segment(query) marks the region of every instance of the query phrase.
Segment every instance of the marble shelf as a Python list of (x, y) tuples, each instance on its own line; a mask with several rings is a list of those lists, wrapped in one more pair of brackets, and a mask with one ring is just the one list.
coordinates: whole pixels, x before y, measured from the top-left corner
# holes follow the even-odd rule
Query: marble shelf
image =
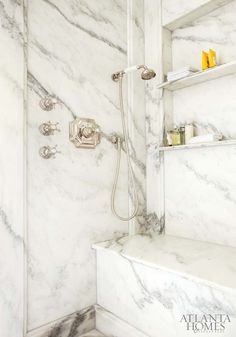
[(171, 31), (172, 31), (181, 27), (203, 16), (204, 16), (220, 7), (221, 7), (231, 2), (233, 0), (206, 0), (202, 5), (192, 10), (188, 11), (184, 13), (178, 17), (168, 21), (169, 20), (164, 20), (163, 24), (163, 28), (165, 28)]
[(236, 140), (224, 140), (222, 141), (208, 142), (202, 143), (190, 144), (174, 146), (163, 146), (159, 147), (159, 150), (162, 151), (169, 151), (182, 150), (198, 148), (219, 147), (218, 146), (230, 146), (236, 145)]
[(164, 82), (159, 85), (158, 84), (158, 89), (166, 89), (172, 91), (173, 91), (185, 88), (194, 85), (216, 79), (218, 78), (236, 73), (236, 61), (233, 61), (228, 63), (221, 65), (215, 67), (204, 71), (200, 71), (192, 75), (175, 81), (165, 82)]

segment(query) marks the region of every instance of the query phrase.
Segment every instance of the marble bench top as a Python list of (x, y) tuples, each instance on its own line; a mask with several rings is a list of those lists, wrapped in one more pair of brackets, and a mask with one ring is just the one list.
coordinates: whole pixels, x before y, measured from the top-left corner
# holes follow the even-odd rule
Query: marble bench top
[(107, 241), (93, 245), (94, 249), (108, 249), (113, 252), (119, 254), (125, 258), (148, 266), (154, 268), (162, 269), (166, 271), (180, 274), (185, 277), (206, 283), (211, 286), (223, 288), (236, 293), (236, 248), (230, 247), (204, 242), (192, 240), (171, 236), (159, 236), (138, 235), (134, 236), (127, 236), (114, 240)]

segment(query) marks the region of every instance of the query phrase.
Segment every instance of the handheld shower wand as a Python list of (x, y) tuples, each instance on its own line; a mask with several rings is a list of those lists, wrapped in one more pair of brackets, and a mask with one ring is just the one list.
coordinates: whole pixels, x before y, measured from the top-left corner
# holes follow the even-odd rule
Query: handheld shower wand
[(120, 170), (121, 150), (122, 146), (121, 145), (121, 140), (118, 136), (117, 143), (117, 151), (118, 149), (117, 161), (113, 186), (111, 196), (111, 206), (113, 214), (118, 218), (123, 221), (128, 221), (134, 218), (138, 214), (139, 206), (138, 196), (134, 173), (132, 168), (130, 155), (129, 146), (128, 142), (129, 138), (128, 132), (125, 120), (125, 115), (123, 99), (123, 86), (122, 88), (123, 80), (123, 76), (128, 73), (136, 70), (143, 69), (140, 77), (144, 80), (149, 80), (155, 77), (156, 75), (155, 71), (151, 69), (144, 65), (138, 65), (140, 66), (135, 65), (124, 70), (112, 74), (112, 78), (114, 82), (119, 82), (119, 96), (121, 116), (125, 146), (128, 168), (133, 187), (134, 205), (134, 209), (131, 215), (127, 217), (120, 216), (117, 212), (115, 206), (115, 198)]
[(156, 75), (155, 71), (149, 68), (145, 65), (134, 65), (136, 66), (132, 66), (125, 69), (112, 74), (112, 80), (116, 82), (118, 82), (120, 77), (124, 77), (122, 76), (130, 72), (136, 71), (140, 69), (144, 69), (143, 70), (141, 73), (141, 78), (144, 80), (149, 80), (155, 77)]

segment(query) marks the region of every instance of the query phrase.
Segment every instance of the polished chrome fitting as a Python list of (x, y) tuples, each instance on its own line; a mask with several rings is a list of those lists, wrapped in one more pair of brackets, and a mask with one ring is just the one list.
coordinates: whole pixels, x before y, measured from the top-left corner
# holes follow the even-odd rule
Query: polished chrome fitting
[(54, 109), (56, 104), (58, 103), (58, 100), (54, 97), (50, 96), (46, 96), (44, 97), (40, 100), (39, 105), (44, 111), (50, 111)]
[(53, 158), (53, 159), (55, 158), (57, 153), (59, 153), (61, 152), (57, 150), (57, 145), (56, 145), (52, 147), (50, 146), (44, 146), (40, 148), (39, 152), (40, 156), (44, 159), (49, 159)]
[(61, 131), (58, 127), (58, 121), (57, 123), (53, 123), (50, 121), (43, 123), (39, 126), (39, 130), (42, 135), (47, 136), (54, 135), (55, 131), (61, 132), (59, 131)]
[(76, 119), (71, 122), (70, 121), (69, 130), (69, 138), (72, 143), (77, 147), (80, 148), (94, 149), (100, 142), (101, 138), (101, 133), (100, 128), (93, 119), (83, 118), (76, 118)]
[(114, 82), (118, 82), (120, 77), (124, 77), (122, 76), (126, 73), (123, 71), (118, 71), (120, 72), (113, 73), (111, 77)]

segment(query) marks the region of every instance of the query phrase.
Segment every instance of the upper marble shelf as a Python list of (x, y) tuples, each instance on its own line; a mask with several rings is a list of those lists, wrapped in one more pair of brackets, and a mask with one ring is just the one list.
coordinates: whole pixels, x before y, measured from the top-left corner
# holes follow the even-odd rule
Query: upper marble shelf
[(201, 143), (189, 144), (174, 146), (163, 146), (159, 147), (159, 150), (162, 151), (171, 151), (188, 149), (199, 148), (204, 148), (222, 146), (227, 146), (232, 145), (236, 146), (236, 140), (232, 139), (233, 140), (226, 140), (211, 142)]
[[(187, 24), (192, 23), (192, 21), (204, 16), (220, 7), (221, 7), (231, 2), (232, 0), (205, 0), (201, 1), (201, 5), (195, 8), (191, 8), (191, 2), (186, 2), (188, 7), (182, 10), (180, 15), (176, 17), (177, 16), (173, 16), (173, 13), (169, 14), (167, 9), (166, 12), (166, 16), (165, 13), (165, 9), (164, 7), (163, 24), (163, 28), (165, 28), (171, 31), (172, 31)], [(174, 2), (171, 2), (172, 7), (174, 4)], [(175, 11), (178, 13), (179, 9)]]
[(171, 82), (164, 82), (159, 85), (158, 86), (159, 89), (163, 88), (168, 90), (173, 91), (185, 88), (193, 85), (212, 80), (225, 76), (234, 74), (236, 71), (236, 61), (233, 61), (226, 64), (220, 65), (216, 67), (212, 68), (208, 70), (198, 72), (191, 76), (178, 80)]

